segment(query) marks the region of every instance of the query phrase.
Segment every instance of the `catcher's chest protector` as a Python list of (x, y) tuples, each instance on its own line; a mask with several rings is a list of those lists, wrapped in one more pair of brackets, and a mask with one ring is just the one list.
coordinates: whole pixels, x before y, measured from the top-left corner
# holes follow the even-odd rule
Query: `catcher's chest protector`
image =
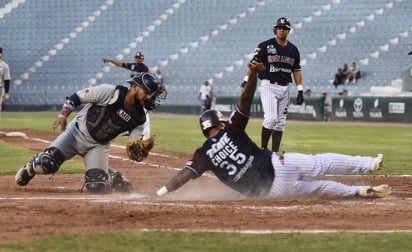
[(128, 89), (122, 86), (117, 86), (116, 88), (119, 93), (118, 98), (115, 103), (105, 106), (95, 105), (91, 106), (87, 112), (87, 121), (86, 123), (88, 131), (93, 138), (100, 143), (105, 143), (113, 139), (123, 132), (131, 130), (140, 125), (144, 124), (146, 120), (146, 114), (142, 107), (135, 107), (135, 110), (129, 110), (125, 107), (124, 102)]

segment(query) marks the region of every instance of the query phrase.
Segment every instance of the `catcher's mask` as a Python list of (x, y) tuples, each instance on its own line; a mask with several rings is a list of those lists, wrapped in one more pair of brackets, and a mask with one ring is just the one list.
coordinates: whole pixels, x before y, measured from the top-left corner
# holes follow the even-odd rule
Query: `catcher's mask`
[(134, 77), (128, 80), (127, 82), (131, 85), (135, 84), (144, 89), (146, 93), (150, 94), (151, 95), (149, 99), (145, 101), (144, 107), (148, 110), (151, 110), (161, 105), (162, 101), (166, 99), (167, 95), (167, 91), (166, 87), (162, 84), (160, 82), (156, 76), (154, 74), (144, 72), (146, 73), (139, 73)]
[(220, 112), (216, 110), (205, 110), (201, 115), (199, 120), (203, 135), (207, 138), (209, 137), (208, 133), (210, 129), (219, 126), (220, 122), (226, 122), (226, 121), (221, 113), (222, 112)]

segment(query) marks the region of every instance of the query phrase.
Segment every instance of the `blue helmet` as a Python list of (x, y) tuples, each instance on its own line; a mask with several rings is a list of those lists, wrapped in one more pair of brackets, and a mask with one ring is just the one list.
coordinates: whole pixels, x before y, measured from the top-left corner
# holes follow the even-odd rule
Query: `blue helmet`
[(135, 84), (144, 89), (147, 93), (151, 95), (151, 98), (145, 102), (144, 106), (147, 110), (151, 110), (161, 105), (162, 101), (160, 100), (165, 100), (167, 96), (167, 92), (166, 87), (162, 84), (160, 82), (156, 76), (154, 74), (146, 72), (141, 72), (136, 75), (136, 76), (126, 81), (131, 85)]
[(160, 82), (154, 74), (146, 72), (141, 72), (136, 75), (136, 76), (126, 81), (131, 85), (135, 84), (144, 89), (147, 93), (152, 94), (156, 92), (161, 84), (160, 83)]

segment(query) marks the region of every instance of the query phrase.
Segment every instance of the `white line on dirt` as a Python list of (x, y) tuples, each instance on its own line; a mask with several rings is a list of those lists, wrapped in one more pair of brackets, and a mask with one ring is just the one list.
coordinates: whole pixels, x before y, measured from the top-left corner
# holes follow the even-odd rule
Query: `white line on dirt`
[[(41, 142), (50, 144), (52, 142), (50, 141), (38, 138), (30, 137), (29, 137), (23, 132), (8, 132), (0, 131), (0, 134), (3, 134), (8, 137), (21, 137), (25, 139)], [(151, 155), (155, 155), (170, 158), (175, 158), (177, 157), (172, 157), (168, 155), (152, 152), (150, 152)], [(111, 144), (111, 147), (119, 148), (121, 149), (125, 149), (125, 146), (115, 144)]]
[(141, 231), (149, 232), (166, 231), (189, 232), (206, 232), (229, 233), (252, 234), (266, 234), (299, 233), (305, 233), (309, 234), (314, 233), (314, 234), (321, 233), (335, 233), (339, 232), (352, 233), (407, 233), (412, 232), (412, 230), (359, 230), (333, 229), (329, 230), (325, 229), (309, 230), (300, 230), (296, 229), (288, 230), (231, 230), (209, 229), (205, 230), (201, 229), (149, 229), (144, 229)]

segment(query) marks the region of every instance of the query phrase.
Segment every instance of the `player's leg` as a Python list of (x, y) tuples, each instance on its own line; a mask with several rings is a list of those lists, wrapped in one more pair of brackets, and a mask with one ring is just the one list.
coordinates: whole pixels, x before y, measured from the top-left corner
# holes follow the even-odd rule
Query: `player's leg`
[(113, 190), (118, 192), (127, 193), (132, 190), (132, 185), (129, 180), (118, 171), (112, 168), (108, 168), (108, 150), (107, 145), (99, 145), (89, 151), (85, 157), (85, 161), (87, 168), (85, 175), (85, 186), (88, 192), (95, 194), (109, 193)]
[(292, 153), (287, 153), (283, 155), (279, 155), (273, 154), (271, 159), (275, 174), (275, 178), (269, 193), (268, 197), (272, 198), (281, 199), (289, 199), (292, 197), (296, 197), (295, 186), (296, 182), (301, 178), (301, 174), (306, 170), (309, 171), (313, 166), (313, 159), (308, 155)]
[(332, 153), (327, 153), (323, 154), (318, 154), (313, 156), (315, 163), (310, 175), (313, 176), (318, 176), (330, 174), (331, 175), (359, 174), (375, 171), (379, 170), (383, 162), (383, 155), (379, 153), (376, 157), (362, 156), (355, 156), (347, 155)]
[(52, 174), (57, 172), (60, 166), (64, 162), (65, 158), (62, 151), (55, 147), (48, 147), (44, 152), (40, 152), (35, 155), (29, 162), (18, 170), (15, 176), (15, 180), (18, 185), (23, 186), (27, 185), (33, 177), (37, 174)]
[(278, 152), (281, 143), (283, 132), (285, 129), (288, 111), (288, 107), (290, 103), (290, 99), (289, 90), (283, 87), (278, 89), (278, 95), (277, 93), (278, 102), (277, 107), (278, 109), (276, 114), (277, 116), (274, 128), (272, 132), (272, 151), (274, 152)]
[(2, 110), (3, 102), (4, 88), (2, 87), (0, 87), (0, 113)]
[(86, 165), (85, 182), (85, 186), (88, 192), (95, 194), (110, 193), (111, 189), (111, 180), (109, 174), (109, 153), (110, 143), (105, 145), (97, 145), (89, 150), (84, 157), (84, 161)]
[(268, 143), (270, 139), (277, 115), (278, 108), (277, 101), (273, 84), (266, 80), (262, 80), (260, 87), (260, 94), (262, 106), (263, 107), (264, 117), (261, 132), (261, 148), (268, 149)]
[(66, 130), (59, 135), (51, 144), (45, 151), (37, 153), (34, 157), (31, 158), (27, 164), (26, 164), (18, 170), (15, 176), (16, 183), (22, 186), (27, 185), (33, 177), (37, 174), (49, 174), (56, 173), (64, 161), (73, 157), (76, 153), (73, 140), (75, 137), (73, 133), (72, 127), (69, 125)]
[(298, 180), (294, 186), (295, 194), (296, 198), (306, 197), (304, 198), (311, 197), (347, 197), (354, 196), (358, 194), (362, 188), (362, 186), (353, 186), (334, 181), (322, 180)]
[(275, 178), (269, 196), (270, 198), (283, 199), (295, 199), (312, 197), (329, 196), (329, 197), (336, 196), (342, 197), (353, 196), (359, 193), (362, 188), (361, 186), (349, 186), (333, 181), (315, 180), (309, 176), (307, 176), (315, 165), (315, 161), (312, 155), (299, 154), (295, 153), (285, 153), (283, 161), (280, 161), (277, 155), (272, 155), (272, 162), (275, 168)]

